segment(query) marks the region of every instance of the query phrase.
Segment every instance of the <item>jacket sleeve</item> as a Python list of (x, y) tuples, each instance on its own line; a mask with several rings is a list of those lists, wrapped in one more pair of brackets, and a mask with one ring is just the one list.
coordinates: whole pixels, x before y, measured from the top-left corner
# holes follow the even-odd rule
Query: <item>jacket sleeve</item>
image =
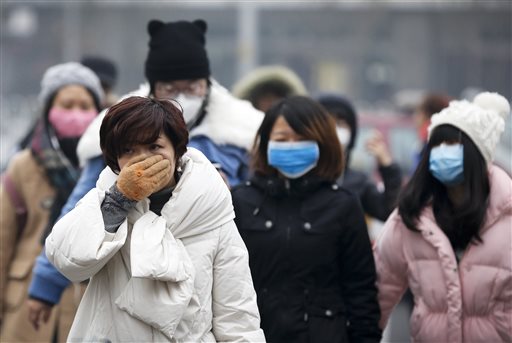
[(380, 342), (382, 332), (378, 325), (380, 314), (377, 298), (376, 277), (376, 271), (369, 237), (361, 206), (355, 197), (346, 205), (343, 217), (343, 230), (340, 239), (340, 260), (343, 295), (346, 309), (348, 323), (347, 330), (351, 342)]
[[(0, 182), (0, 324), (3, 317), (6, 287), (8, 276), (9, 268), (11, 264), (15, 249), (18, 226), (14, 206), (4, 186), (3, 182)], [(6, 172), (10, 175), (17, 175), (11, 165)], [(16, 185), (16, 181), (13, 177), (13, 181)]]
[(402, 179), (402, 173), (400, 168), (396, 163), (392, 163), (390, 166), (384, 167), (379, 167), (379, 172), (384, 184), (384, 190), (380, 191), (375, 184), (368, 179), (361, 195), (361, 202), (365, 212), (369, 215), (381, 221), (385, 221), (391, 213), (395, 207), (398, 196), (401, 189)]
[(83, 281), (96, 274), (117, 252), (125, 243), (127, 235), (127, 220), (123, 223), (115, 234), (106, 231), (101, 210), (101, 205), (105, 193), (94, 188), (78, 203), (76, 207), (59, 220), (53, 228), (51, 233), (46, 240), (46, 254), (51, 263), (65, 276), (72, 281)]
[(32, 271), (33, 274), (29, 289), (29, 297), (45, 301), (47, 303), (55, 305), (59, 302), (63, 292), (71, 282), (56, 269), (49, 261), (44, 250), (43, 250), (36, 260), (35, 265)]
[[(52, 304), (58, 303), (65, 289), (70, 283), (48, 260), (44, 251), (37, 257), (33, 272), (33, 277), (29, 289), (29, 296), (33, 298), (40, 299)], [(81, 174), (80, 178), (61, 211), (60, 218), (73, 209), (81, 198), (88, 192), (95, 187), (95, 183), (105, 166), (101, 155), (88, 161)]]
[(256, 296), (249, 267), (247, 250), (233, 221), (221, 226), (217, 253), (214, 260), (213, 281), (213, 302), (212, 306), (213, 312), (213, 332), (217, 341), (242, 342), (266, 342), (263, 332), (260, 328), (260, 318), (256, 300)]
[(407, 264), (403, 252), (403, 230), (407, 230), (401, 224), (396, 210), (390, 217), (385, 224), (381, 235), (374, 246), (374, 253), (377, 271), (377, 285), (379, 293), (378, 299), (381, 310), (381, 316), (380, 327), (384, 328), (386, 325), (392, 310), (400, 300), (407, 288)]

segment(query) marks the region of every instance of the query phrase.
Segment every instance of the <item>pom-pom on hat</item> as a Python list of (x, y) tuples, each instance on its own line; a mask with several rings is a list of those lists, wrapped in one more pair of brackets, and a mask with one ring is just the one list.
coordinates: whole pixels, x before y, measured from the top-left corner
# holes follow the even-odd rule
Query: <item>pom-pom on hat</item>
[(210, 74), (209, 62), (205, 46), (206, 41), (205, 36), (207, 29), (207, 25), (205, 21), (199, 19), (192, 22), (182, 21), (164, 23), (158, 20), (151, 20), (148, 24), (148, 32), (150, 36), (149, 46), (149, 50), (145, 64), (145, 75), (151, 85), (158, 81), (187, 80), (193, 79), (208, 78)]
[(451, 125), (458, 128), (470, 137), (488, 163), (493, 161), (496, 146), (505, 128), (505, 120), (510, 113), (510, 104), (504, 97), (497, 93), (484, 92), (477, 95), (472, 102), (464, 100), (450, 102), (449, 106), (438, 113), (432, 116), (429, 128), (429, 138), (435, 128), (441, 125)]
[(39, 95), (39, 101), (44, 105), (49, 101), (51, 96), (62, 87), (69, 85), (75, 84), (83, 86), (90, 90), (99, 104), (103, 101), (104, 93), (101, 86), (100, 81), (96, 74), (90, 69), (77, 62), (69, 62), (66, 63), (55, 65), (47, 69), (43, 76), (41, 83), (41, 89)]

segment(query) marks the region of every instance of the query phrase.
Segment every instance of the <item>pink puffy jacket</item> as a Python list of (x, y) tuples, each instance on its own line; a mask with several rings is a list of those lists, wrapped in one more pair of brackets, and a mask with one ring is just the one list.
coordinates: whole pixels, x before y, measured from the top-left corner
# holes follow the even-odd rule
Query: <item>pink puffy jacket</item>
[(424, 209), (418, 227), (420, 233), (412, 231), (406, 228), (396, 210), (387, 221), (374, 249), (378, 277), (379, 301), (381, 308), (381, 327), (384, 327), (393, 308), (400, 299), (406, 288), (410, 287), (414, 297), (414, 309), (410, 320), (412, 341), (420, 342), (512, 342), (512, 180), (504, 171), (494, 166), (489, 169), (490, 184), (491, 186), (489, 203), (484, 226), (480, 234), (484, 244), (471, 245), (466, 249), (458, 265), (454, 252), (448, 239), (436, 224), (431, 208)]

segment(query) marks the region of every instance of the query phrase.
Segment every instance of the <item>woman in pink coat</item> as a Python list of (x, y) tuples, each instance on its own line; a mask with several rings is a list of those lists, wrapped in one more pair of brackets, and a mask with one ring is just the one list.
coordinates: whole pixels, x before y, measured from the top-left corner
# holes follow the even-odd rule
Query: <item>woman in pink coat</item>
[(505, 126), (505, 118), (511, 112), (508, 100), (496, 93), (481, 93), (472, 101), (452, 101), (448, 107), (432, 117), (428, 143), (417, 169), (402, 194), (397, 209), (386, 222), (383, 232), (375, 247), (375, 253), (378, 278), (379, 299), (382, 315), (380, 325), (384, 327), (392, 310), (409, 286), (414, 297), (414, 309), (410, 320), (412, 341), (417, 342), (512, 342), (512, 180), (505, 172), (492, 164), (495, 147)]

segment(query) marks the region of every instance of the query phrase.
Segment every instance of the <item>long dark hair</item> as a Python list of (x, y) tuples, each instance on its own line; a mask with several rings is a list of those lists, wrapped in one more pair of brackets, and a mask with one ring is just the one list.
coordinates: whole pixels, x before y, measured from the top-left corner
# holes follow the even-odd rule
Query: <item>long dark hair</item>
[[(408, 183), (404, 188), (399, 198), (398, 211), (406, 227), (413, 231), (418, 231), (417, 226), (420, 214), (425, 207), (431, 204), (436, 222), (449, 239), (454, 249), (464, 249), (471, 242), (475, 243), (482, 242), (479, 232), (484, 222), (486, 213), (490, 188), (486, 161), (474, 143), (465, 133), (450, 125), (441, 125), (434, 130), (421, 157), (418, 167)], [(429, 170), (429, 158), (432, 148), (444, 142), (457, 142), (460, 141), (464, 148), (464, 180), (462, 184), (464, 192), (461, 204), (456, 209), (449, 199), (446, 186), (432, 176)]]

